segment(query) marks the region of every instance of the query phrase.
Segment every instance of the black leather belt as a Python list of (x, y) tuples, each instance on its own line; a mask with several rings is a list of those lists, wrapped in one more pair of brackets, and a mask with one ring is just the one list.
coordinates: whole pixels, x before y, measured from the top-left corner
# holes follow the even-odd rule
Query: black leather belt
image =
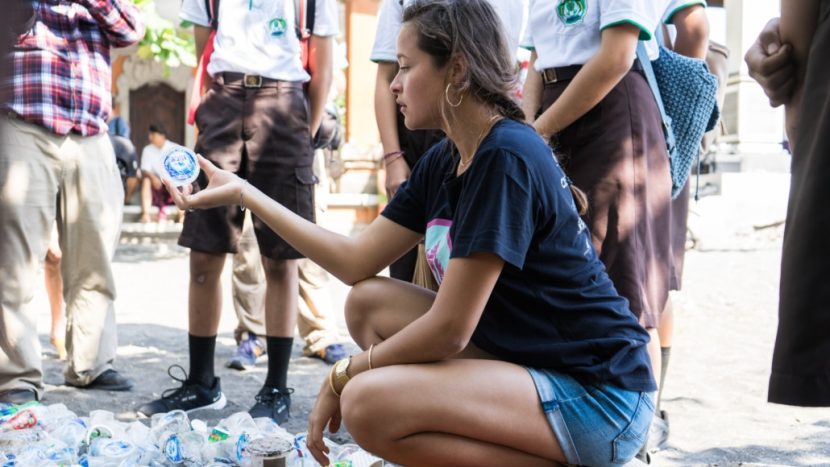
[(217, 82), (226, 85), (234, 85), (249, 88), (276, 87), (280, 83), (284, 83), (284, 81), (268, 78), (257, 75), (246, 74), (235, 72), (223, 72), (218, 73)]
[(570, 66), (550, 68), (544, 69), (541, 73), (544, 84), (550, 84), (573, 79), (581, 69), (583, 65), (572, 65)]
[[(550, 68), (544, 69), (541, 73), (544, 84), (553, 84), (559, 82), (568, 81), (574, 78), (581, 69), (583, 65), (572, 65), (570, 66)], [(642, 71), (642, 66), (639, 60), (635, 60), (632, 66), (631, 70), (636, 71)]]

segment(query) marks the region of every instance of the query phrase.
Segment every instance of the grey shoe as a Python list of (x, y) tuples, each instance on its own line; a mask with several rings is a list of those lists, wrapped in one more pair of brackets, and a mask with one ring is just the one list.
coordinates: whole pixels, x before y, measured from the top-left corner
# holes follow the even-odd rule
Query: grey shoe
[(38, 401), (37, 391), (31, 388), (18, 388), (0, 392), (0, 403), (5, 403), (19, 405), (29, 402)]
[(85, 385), (80, 385), (67, 381), (65, 385), (76, 387), (80, 389), (91, 389), (115, 391), (128, 391), (132, 389), (133, 385), (132, 381), (113, 369), (108, 369), (99, 375), (91, 382)]

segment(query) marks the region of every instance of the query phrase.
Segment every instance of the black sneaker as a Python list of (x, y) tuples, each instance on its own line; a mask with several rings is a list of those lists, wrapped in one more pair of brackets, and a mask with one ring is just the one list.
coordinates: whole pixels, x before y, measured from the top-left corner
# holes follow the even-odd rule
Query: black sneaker
[(272, 387), (264, 386), (255, 397), (256, 402), (248, 412), (253, 418), (266, 417), (270, 418), (281, 426), (288, 418), (291, 401), (290, 395), (295, 391), (291, 388), (282, 389), (282, 390)]
[[(178, 365), (174, 365), (168, 368), (168, 375), (176, 381), (181, 383), (180, 387), (166, 390), (160, 399), (146, 403), (137, 409), (137, 415), (149, 417), (157, 413), (166, 413), (170, 411), (179, 409), (188, 412), (204, 409), (221, 409), (225, 407), (227, 400), (221, 391), (220, 378), (215, 378), (211, 387), (207, 387), (194, 381), (190, 381), (184, 368)], [(171, 373), (174, 368), (179, 368), (186, 378), (178, 378)]]

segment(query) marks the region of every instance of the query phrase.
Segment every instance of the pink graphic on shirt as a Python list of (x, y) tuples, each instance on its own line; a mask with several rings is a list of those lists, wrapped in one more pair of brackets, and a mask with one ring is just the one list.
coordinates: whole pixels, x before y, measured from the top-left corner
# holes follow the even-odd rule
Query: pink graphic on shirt
[(425, 236), (425, 249), (427, 262), (438, 284), (441, 285), (446, 270), (452, 249), (452, 241), (450, 237), (451, 220), (435, 218), (428, 223)]

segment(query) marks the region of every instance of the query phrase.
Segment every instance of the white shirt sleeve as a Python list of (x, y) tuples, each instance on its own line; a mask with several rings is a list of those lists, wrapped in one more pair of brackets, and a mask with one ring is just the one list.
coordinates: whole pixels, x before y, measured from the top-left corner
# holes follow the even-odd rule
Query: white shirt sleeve
[(338, 5), (336, 0), (311, 0), (316, 2), (315, 15), (315, 19), (313, 35), (321, 37), (329, 37), (339, 34), (339, 14)]
[(144, 147), (142, 151), (140, 168), (142, 172), (149, 173), (156, 173), (155, 163), (154, 153), (152, 144), (149, 144)]
[(527, 17), (524, 23), (524, 32), (519, 44), (520, 47), (526, 49), (531, 50), (535, 49), (529, 12), (533, 11), (533, 7), (536, 0), (529, 0), (527, 3), (525, 14), (526, 13)]
[(680, 11), (689, 7), (697, 5), (707, 6), (706, 0), (669, 0), (667, 8), (664, 16), (662, 20), (666, 24), (671, 24), (672, 19), (675, 14)]
[(600, 30), (623, 23), (628, 23), (638, 27), (640, 30), (640, 40), (647, 40), (652, 38), (653, 33), (659, 24), (664, 11), (663, 7), (665, 3), (652, 0), (600, 0)]
[(383, 0), (380, 10), (375, 40), (370, 58), (374, 62), (397, 62), (397, 37), (400, 30), (402, 22), (403, 10), (398, 0)]
[(180, 20), (188, 21), (194, 24), (202, 26), (209, 27), (210, 23), (208, 13), (206, 9), (206, 6), (203, 0), (184, 0), (180, 9), (179, 16)]

